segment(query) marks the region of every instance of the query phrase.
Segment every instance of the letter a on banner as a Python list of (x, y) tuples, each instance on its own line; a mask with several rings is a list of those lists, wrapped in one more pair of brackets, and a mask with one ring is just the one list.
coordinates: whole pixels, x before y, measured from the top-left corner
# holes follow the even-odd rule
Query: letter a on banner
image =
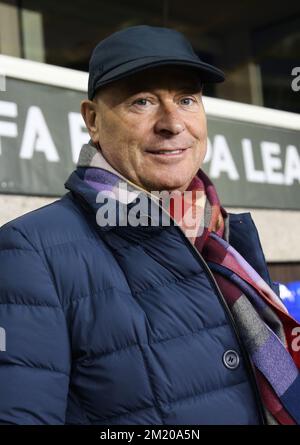
[(23, 138), (20, 151), (20, 159), (31, 159), (35, 151), (44, 153), (46, 158), (50, 162), (59, 162), (59, 156), (46, 123), (43, 114), (39, 107), (35, 106), (31, 106), (28, 111)]

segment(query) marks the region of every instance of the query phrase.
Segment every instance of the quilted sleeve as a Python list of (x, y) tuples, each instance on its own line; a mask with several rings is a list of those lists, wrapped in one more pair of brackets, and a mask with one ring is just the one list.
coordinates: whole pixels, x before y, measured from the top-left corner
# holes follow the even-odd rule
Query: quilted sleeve
[(20, 231), (8, 223), (0, 229), (0, 424), (20, 424), (24, 425), (51, 424), (64, 424), (67, 400), (71, 359), (69, 337), (65, 317), (52, 280), (42, 255), (32, 245)]

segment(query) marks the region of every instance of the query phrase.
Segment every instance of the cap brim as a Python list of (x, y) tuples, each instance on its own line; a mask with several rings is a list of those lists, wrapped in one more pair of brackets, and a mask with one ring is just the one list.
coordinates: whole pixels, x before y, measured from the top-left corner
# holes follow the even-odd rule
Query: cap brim
[(225, 76), (223, 72), (217, 68), (211, 65), (201, 61), (196, 61), (181, 59), (168, 58), (146, 57), (147, 58), (130, 61), (118, 66), (101, 77), (96, 84), (94, 88), (94, 92), (99, 88), (112, 82), (126, 77), (132, 74), (154, 67), (172, 65), (195, 69), (199, 72), (199, 76), (202, 82), (207, 83), (213, 83), (225, 81)]

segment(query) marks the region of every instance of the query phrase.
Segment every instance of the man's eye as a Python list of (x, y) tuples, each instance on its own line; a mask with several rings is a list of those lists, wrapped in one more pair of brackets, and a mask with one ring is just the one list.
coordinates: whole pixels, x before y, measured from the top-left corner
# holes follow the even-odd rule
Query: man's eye
[(145, 106), (149, 103), (151, 102), (148, 99), (144, 98), (140, 98), (138, 99), (137, 99), (132, 103), (138, 105)]
[(182, 105), (193, 105), (195, 103), (195, 99), (194, 99), (190, 97), (184, 97), (186, 98), (182, 98), (180, 101)]

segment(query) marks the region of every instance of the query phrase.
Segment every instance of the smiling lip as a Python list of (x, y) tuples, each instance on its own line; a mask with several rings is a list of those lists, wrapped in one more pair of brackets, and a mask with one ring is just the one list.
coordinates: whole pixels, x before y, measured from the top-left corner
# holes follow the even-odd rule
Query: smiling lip
[(166, 149), (147, 150), (147, 153), (157, 156), (163, 157), (168, 156), (168, 157), (179, 156), (183, 154), (187, 149), (188, 148), (164, 148)]

